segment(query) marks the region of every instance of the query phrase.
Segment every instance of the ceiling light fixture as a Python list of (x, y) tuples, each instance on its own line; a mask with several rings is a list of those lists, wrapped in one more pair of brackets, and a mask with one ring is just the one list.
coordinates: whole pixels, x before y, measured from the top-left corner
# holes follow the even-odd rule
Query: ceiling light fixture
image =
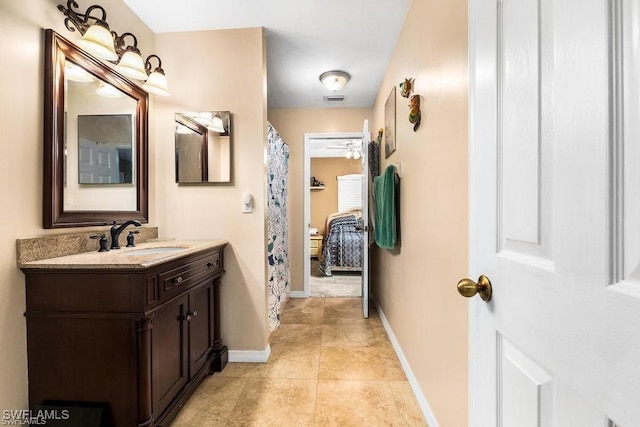
[[(142, 88), (149, 92), (165, 96), (169, 95), (166, 78), (161, 67), (161, 59), (156, 55), (150, 55), (144, 62), (137, 46), (137, 39), (134, 34), (127, 32), (119, 36), (115, 31), (111, 31), (107, 22), (105, 9), (98, 5), (92, 5), (83, 13), (77, 11), (78, 5), (75, 0), (67, 0), (67, 8), (60, 4), (56, 8), (66, 16), (64, 23), (67, 29), (73, 32), (77, 29), (83, 36), (75, 43), (84, 50), (101, 59), (112, 62), (119, 61), (115, 68), (119, 73), (127, 77), (138, 80), (148, 80)], [(159, 66), (152, 70), (150, 63), (151, 58), (156, 58)], [(129, 46), (125, 43), (125, 37), (131, 37), (134, 43)], [(102, 12), (100, 16), (91, 16), (94, 11)]]
[(319, 79), (323, 84), (326, 88), (334, 92), (342, 89), (350, 79), (350, 75), (344, 71), (338, 70), (333, 70), (325, 72), (320, 75)]

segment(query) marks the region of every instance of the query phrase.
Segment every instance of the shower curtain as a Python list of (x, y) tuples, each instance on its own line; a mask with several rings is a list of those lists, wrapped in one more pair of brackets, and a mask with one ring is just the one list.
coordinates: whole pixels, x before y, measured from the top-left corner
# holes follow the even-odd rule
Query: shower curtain
[(269, 332), (276, 330), (280, 324), (280, 311), (282, 303), (286, 302), (290, 288), (290, 275), (288, 253), (288, 247), (287, 190), (289, 147), (270, 123), (268, 123), (267, 171), (268, 187), (268, 198), (267, 209), (268, 213), (267, 238), (268, 284), (269, 289), (268, 306)]

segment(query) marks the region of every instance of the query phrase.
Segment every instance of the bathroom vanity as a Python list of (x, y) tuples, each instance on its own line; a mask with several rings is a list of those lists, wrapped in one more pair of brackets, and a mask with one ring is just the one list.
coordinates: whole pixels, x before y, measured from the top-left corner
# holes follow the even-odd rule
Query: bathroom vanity
[(219, 287), (224, 270), (223, 253), (227, 241), (169, 241), (144, 243), (136, 247), (102, 253), (92, 252), (24, 263), (19, 265), (26, 276), (26, 313), (29, 379), (29, 405), (32, 410), (41, 404), (92, 406), (102, 406), (107, 417), (107, 426), (167, 426), (207, 374), (222, 370), (228, 359), (220, 334), (220, 316)]

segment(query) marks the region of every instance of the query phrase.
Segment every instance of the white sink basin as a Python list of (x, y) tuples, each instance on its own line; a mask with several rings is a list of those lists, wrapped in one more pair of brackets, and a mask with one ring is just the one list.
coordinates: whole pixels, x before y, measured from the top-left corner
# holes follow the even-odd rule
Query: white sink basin
[(130, 251), (124, 253), (124, 255), (133, 256), (145, 255), (158, 254), (164, 254), (178, 252), (183, 251), (188, 248), (182, 247), (178, 247), (172, 246), (174, 247), (158, 247), (139, 249)]

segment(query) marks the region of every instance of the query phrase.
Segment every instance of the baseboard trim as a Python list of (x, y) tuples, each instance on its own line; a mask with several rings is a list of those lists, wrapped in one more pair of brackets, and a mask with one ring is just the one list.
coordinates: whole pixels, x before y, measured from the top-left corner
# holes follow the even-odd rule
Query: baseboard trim
[(307, 295), (306, 295), (305, 291), (291, 291), (289, 295), (290, 298), (306, 298), (309, 296)]
[(266, 349), (262, 351), (252, 350), (228, 350), (229, 362), (257, 363), (266, 363), (269, 359), (271, 351), (270, 345), (267, 345)]
[(429, 427), (439, 427), (439, 424), (423, 393), (411, 368), (408, 361), (404, 355), (400, 345), (395, 336), (391, 327), (379, 305), (375, 303), (376, 308), (378, 312), (385, 330), (390, 340), (403, 369), (407, 377), (409, 383), (416, 398)]

